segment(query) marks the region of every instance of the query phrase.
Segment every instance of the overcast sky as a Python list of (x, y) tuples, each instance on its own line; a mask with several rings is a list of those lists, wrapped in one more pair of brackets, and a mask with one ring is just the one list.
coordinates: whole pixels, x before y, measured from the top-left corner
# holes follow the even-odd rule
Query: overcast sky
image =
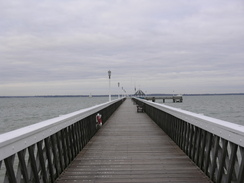
[[(213, 93), (244, 92), (244, 0), (238, 0), (152, 0), (43, 0), (39, 1), (33, 0), (0, 0), (0, 95), (50, 95), (73, 94), (81, 95), (86, 94), (107, 94), (109, 85), (108, 76), (108, 70), (112, 70), (111, 83), (112, 93), (116, 94), (123, 87), (127, 93), (134, 93), (134, 88), (143, 90), (147, 93), (173, 93), (177, 94), (194, 93)], [(120, 88), (117, 86), (120, 81)]]

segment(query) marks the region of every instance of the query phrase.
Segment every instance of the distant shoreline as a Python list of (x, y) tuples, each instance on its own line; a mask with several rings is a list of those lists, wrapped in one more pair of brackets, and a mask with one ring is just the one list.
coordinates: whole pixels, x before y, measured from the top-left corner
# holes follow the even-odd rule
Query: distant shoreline
[[(62, 97), (89, 97), (89, 95), (39, 95), (37, 96), (0, 96), (0, 98), (53, 98), (57, 97), (55, 98)], [(183, 94), (183, 96), (209, 96), (226, 95), (244, 95), (244, 93), (226, 93), (218, 94), (220, 93), (216, 93), (212, 94)], [(171, 96), (176, 94), (147, 94), (147, 96)], [(108, 95), (94, 95), (91, 97), (108, 97)], [(119, 95), (112, 95), (112, 97), (116, 97)]]

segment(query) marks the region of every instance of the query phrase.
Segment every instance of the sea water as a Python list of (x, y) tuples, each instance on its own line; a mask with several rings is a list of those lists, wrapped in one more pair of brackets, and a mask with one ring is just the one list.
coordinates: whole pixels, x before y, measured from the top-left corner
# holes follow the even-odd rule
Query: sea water
[[(93, 98), (85, 97), (29, 97), (27, 98), (0, 98), (0, 134), (16, 129), (36, 123), (76, 111), (99, 104), (103, 103), (108, 101), (108, 97), (91, 97)], [(183, 103), (172, 103), (172, 100), (168, 100), (163, 104), (169, 105), (173, 107), (197, 113), (238, 124), (244, 125), (244, 95), (216, 95), (214, 96), (183, 96)], [(159, 103), (163, 103), (163, 100), (155, 100)]]
[[(183, 96), (183, 102), (181, 103), (174, 103), (168, 100), (163, 104), (167, 105), (196, 113), (205, 115), (211, 117), (234, 123), (239, 124), (244, 126), (244, 95), (208, 95), (206, 96)], [(162, 103), (164, 102), (159, 100), (155, 102)]]
[(26, 98), (0, 98), (0, 134), (3, 133), (36, 123), (63, 115), (96, 105), (107, 102), (109, 97), (49, 97), (28, 97)]

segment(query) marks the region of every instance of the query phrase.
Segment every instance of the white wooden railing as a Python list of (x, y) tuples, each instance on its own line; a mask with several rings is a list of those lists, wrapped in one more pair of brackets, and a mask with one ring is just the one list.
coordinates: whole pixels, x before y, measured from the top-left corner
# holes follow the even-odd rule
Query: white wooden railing
[(0, 182), (8, 183), (25, 182), (36, 182), (34, 183), (42, 182), (46, 183), (53, 182), (62, 172), (82, 149), (97, 131), (95, 117), (97, 113), (101, 113), (103, 122), (105, 122), (119, 106), (124, 100), (124, 98), (115, 100), (85, 109), (55, 118), (32, 125), (0, 135)]
[(174, 141), (202, 170), (206, 175), (210, 177), (213, 182), (222, 183), (244, 183), (244, 126), (209, 117), (205, 116), (201, 114), (197, 114), (187, 111), (171, 107), (161, 104), (152, 102), (137, 98), (133, 98), (137, 105), (141, 106), (146, 113), (152, 118), (154, 122), (168, 134)]

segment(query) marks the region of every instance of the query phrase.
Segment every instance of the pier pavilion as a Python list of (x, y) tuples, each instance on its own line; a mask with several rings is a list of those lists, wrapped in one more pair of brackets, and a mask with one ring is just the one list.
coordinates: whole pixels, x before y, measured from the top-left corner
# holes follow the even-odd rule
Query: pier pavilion
[[(244, 131), (243, 127), (223, 121), (211, 118), (137, 98), (132, 100), (123, 98), (52, 119), (8, 133), (0, 135), (0, 165), (1, 171), (0, 178), (2, 182), (80, 182), (240, 182), (244, 181)], [(95, 117), (97, 113), (103, 114), (104, 124), (100, 130), (96, 129)], [(144, 107), (144, 113), (137, 113), (136, 104)]]

